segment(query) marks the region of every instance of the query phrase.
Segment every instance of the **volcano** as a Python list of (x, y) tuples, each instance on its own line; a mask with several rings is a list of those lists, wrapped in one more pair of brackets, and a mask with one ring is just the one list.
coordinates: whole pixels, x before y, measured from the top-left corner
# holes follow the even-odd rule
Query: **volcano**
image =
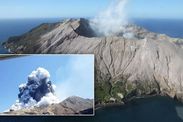
[(63, 101), (60, 101), (57, 97), (54, 92), (55, 87), (56, 87), (50, 80), (50, 75), (48, 71), (45, 69), (40, 67), (35, 70), (28, 76), (28, 80), (27, 83), (19, 85), (19, 90), (18, 99), (15, 104), (12, 105), (10, 109), (6, 112), (2, 113), (0, 113), (0, 115), (56, 115), (60, 116), (65, 115), (93, 115), (93, 105), (94, 103), (92, 99), (85, 99), (80, 97), (74, 96), (69, 97)]
[(159, 34), (151, 32), (141, 27), (139, 27), (133, 24), (129, 24), (125, 26), (125, 30), (110, 36), (104, 36), (96, 33), (90, 25), (90, 21), (86, 19), (69, 19), (61, 22), (50, 24), (43, 24), (20, 36), (12, 37), (2, 45), (13, 53), (18, 54), (89, 54), (95, 54), (95, 67), (96, 79), (95, 83), (96, 103), (106, 103), (112, 101), (122, 102), (130, 99), (134, 97), (138, 97), (156, 95), (163, 95), (183, 101), (183, 58), (182, 39), (171, 38), (163, 34)]

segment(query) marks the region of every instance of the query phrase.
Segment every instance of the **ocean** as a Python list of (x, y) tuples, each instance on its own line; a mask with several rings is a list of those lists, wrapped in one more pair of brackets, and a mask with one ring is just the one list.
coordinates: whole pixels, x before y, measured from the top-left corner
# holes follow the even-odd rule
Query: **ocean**
[(131, 21), (135, 22), (134, 23), (140, 26), (145, 28), (150, 31), (158, 33), (165, 34), (171, 37), (178, 38), (183, 38), (183, 20), (179, 19), (135, 19)]
[(144, 99), (137, 99), (130, 102), (126, 105), (118, 105), (114, 106), (106, 107), (96, 110), (96, 112), (95, 116), (91, 117), (16, 117), (2, 117), (0, 120), (8, 122), (14, 121), (15, 122), (23, 121), (30, 122), (81, 122), (183, 122), (183, 104), (180, 103), (168, 97), (155, 96), (155, 97), (148, 98)]
[[(50, 18), (48, 19), (10, 19), (12, 20), (8, 19), (1, 19), (0, 22), (0, 44), (5, 41), (10, 37), (13, 36), (17, 36), (23, 34), (27, 32), (33, 28), (43, 23), (49, 23), (58, 22), (62, 20), (64, 18)], [(5, 49), (0, 45), (0, 54), (8, 53), (7, 52), (7, 50)]]
[[(9, 37), (14, 36), (20, 35), (39, 25), (43, 23), (48, 23), (57, 22), (63, 20), (63, 18), (54, 18), (50, 19), (18, 19), (4, 20), (0, 20), (0, 43), (1, 43), (7, 40)], [(133, 19), (132, 22), (140, 26), (145, 28), (150, 31), (158, 33), (165, 34), (171, 37), (179, 38), (183, 38), (183, 20), (167, 19)], [(5, 53), (7, 53), (7, 50), (3, 49), (1, 45), (0, 48), (0, 54)]]
[[(13, 121), (18, 122), (18, 121), (35, 122), (50, 122), (48, 121), (57, 122), (61, 121), (66, 122), (121, 122), (183, 122), (183, 104), (176, 101), (170, 98), (167, 97), (163, 97), (157, 96), (152, 98), (133, 100), (135, 101), (130, 102), (126, 105), (114, 106), (101, 108), (96, 111), (96, 115), (93, 117), (54, 117), (56, 118), (50, 117), (1, 117), (0, 122), (3, 121), (9, 122)], [(58, 19), (37, 19), (15, 20), (0, 20), (0, 42), (6, 41), (10, 36), (14, 36), (22, 34), (37, 26), (42, 23), (53, 22), (57, 22), (62, 20), (57, 18)], [(135, 18), (134, 23), (145, 28), (150, 31), (158, 33), (166, 34), (171, 37), (179, 38), (183, 38), (183, 21), (181, 20), (164, 20), (166, 19), (157, 20), (153, 19), (149, 20), (136, 19)], [(0, 53), (6, 53), (6, 49), (5, 51), (1, 46), (0, 51)]]

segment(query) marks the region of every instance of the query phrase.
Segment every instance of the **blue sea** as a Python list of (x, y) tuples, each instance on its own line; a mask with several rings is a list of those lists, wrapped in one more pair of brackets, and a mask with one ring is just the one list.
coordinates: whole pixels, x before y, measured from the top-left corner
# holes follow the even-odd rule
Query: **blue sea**
[[(63, 20), (63, 18), (53, 18), (51, 19), (22, 19), (0, 20), (0, 43), (1, 43), (7, 40), (9, 37), (14, 36), (20, 35), (39, 25), (43, 23), (48, 23), (57, 22)], [(145, 28), (150, 31), (163, 34), (166, 34), (171, 37), (182, 38), (183, 38), (183, 20), (167, 19), (133, 19), (132, 21), (136, 24)], [(6, 53), (7, 51), (0, 46), (0, 53)]]
[(95, 116), (89, 117), (4, 117), (0, 118), (0, 122), (21, 122), (19, 121), (26, 122), (183, 122), (183, 104), (177, 102), (172, 99), (167, 97), (155, 96), (155, 97), (144, 99), (140, 99), (134, 100), (130, 102), (126, 105), (118, 105), (114, 106), (106, 107), (96, 110)]
[(179, 19), (133, 19), (134, 23), (140, 26), (145, 28), (150, 31), (158, 33), (165, 34), (171, 37), (179, 38), (183, 38), (183, 20)]
[[(155, 97), (151, 98), (143, 99), (133, 101), (126, 105), (117, 106), (105, 107), (96, 111), (96, 115), (93, 117), (54, 117), (56, 118), (50, 117), (2, 117), (0, 118), (0, 122), (9, 122), (13, 121), (16, 122), (21, 121), (32, 122), (62, 122), (60, 121), (67, 122), (183, 122), (183, 104), (175, 101), (174, 100), (167, 97)], [(49, 23), (56, 22), (63, 20), (59, 18), (55, 19), (28, 19), (22, 20), (24, 19), (14, 20), (0, 20), (0, 42), (6, 41), (10, 36), (14, 36), (22, 34), (39, 25), (43, 23), (51, 22)], [(134, 19), (133, 22), (140, 26), (144, 27), (145, 28), (150, 31), (158, 33), (166, 34), (171, 37), (182, 38), (183, 38), (183, 20), (157, 19), (159, 20), (153, 19)], [(0, 53), (6, 53), (6, 50), (0, 48)]]
[[(12, 20), (8, 19), (1, 19), (0, 22), (0, 43), (4, 42), (5, 41), (10, 37), (13, 36), (17, 36), (23, 34), (27, 32), (33, 28), (43, 23), (49, 23), (58, 22), (64, 19), (62, 18), (50, 18), (48, 19), (10, 19)], [(1, 55), (3, 53), (7, 53), (7, 50), (3, 49), (2, 45), (1, 47), (0, 45), (0, 51)]]

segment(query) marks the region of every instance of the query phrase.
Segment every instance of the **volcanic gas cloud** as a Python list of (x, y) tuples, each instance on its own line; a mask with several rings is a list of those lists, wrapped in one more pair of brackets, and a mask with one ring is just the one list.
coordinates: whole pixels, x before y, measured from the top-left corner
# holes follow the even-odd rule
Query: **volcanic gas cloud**
[(55, 103), (59, 103), (59, 102), (58, 98), (54, 95), (54, 91), (55, 85), (54, 86), (50, 80), (50, 75), (48, 71), (46, 69), (39, 67), (28, 76), (28, 80), (27, 83), (23, 84), (22, 83), (19, 87), (19, 90), (18, 99), (15, 104), (13, 104), (10, 110), (18, 110), (24, 108), (30, 108), (36, 106), (38, 107), (43, 105), (47, 105)]
[(90, 24), (93, 30), (101, 36), (111, 36), (115, 35), (120, 32), (121, 32), (125, 29), (125, 25), (129, 24), (128, 23), (125, 11), (126, 3), (127, 5), (128, 0), (112, 0), (112, 2), (110, 6), (105, 10), (99, 13), (95, 18), (91, 20)]

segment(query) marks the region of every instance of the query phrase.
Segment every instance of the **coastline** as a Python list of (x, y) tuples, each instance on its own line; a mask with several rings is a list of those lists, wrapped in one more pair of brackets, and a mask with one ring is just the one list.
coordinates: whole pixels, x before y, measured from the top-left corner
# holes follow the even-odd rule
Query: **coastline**
[(4, 44), (6, 42), (1, 42), (0, 45), (0, 50), (2, 51), (1, 54), (12, 54), (11, 49), (6, 47)]
[(114, 103), (116, 102), (110, 103), (99, 104), (95, 105), (95, 110), (104, 109), (102, 108), (111, 107), (124, 106), (130, 103), (132, 103), (138, 100), (151, 98), (158, 97), (168, 97), (178, 102), (181, 102), (170, 97), (165, 95), (158, 94), (156, 95), (150, 95), (138, 97), (133, 97), (129, 99), (121, 101), (122, 102), (118, 102)]
[(95, 105), (95, 110), (97, 110), (108, 107), (119, 106), (126, 105), (123, 103), (104, 103), (106, 104), (101, 104)]

